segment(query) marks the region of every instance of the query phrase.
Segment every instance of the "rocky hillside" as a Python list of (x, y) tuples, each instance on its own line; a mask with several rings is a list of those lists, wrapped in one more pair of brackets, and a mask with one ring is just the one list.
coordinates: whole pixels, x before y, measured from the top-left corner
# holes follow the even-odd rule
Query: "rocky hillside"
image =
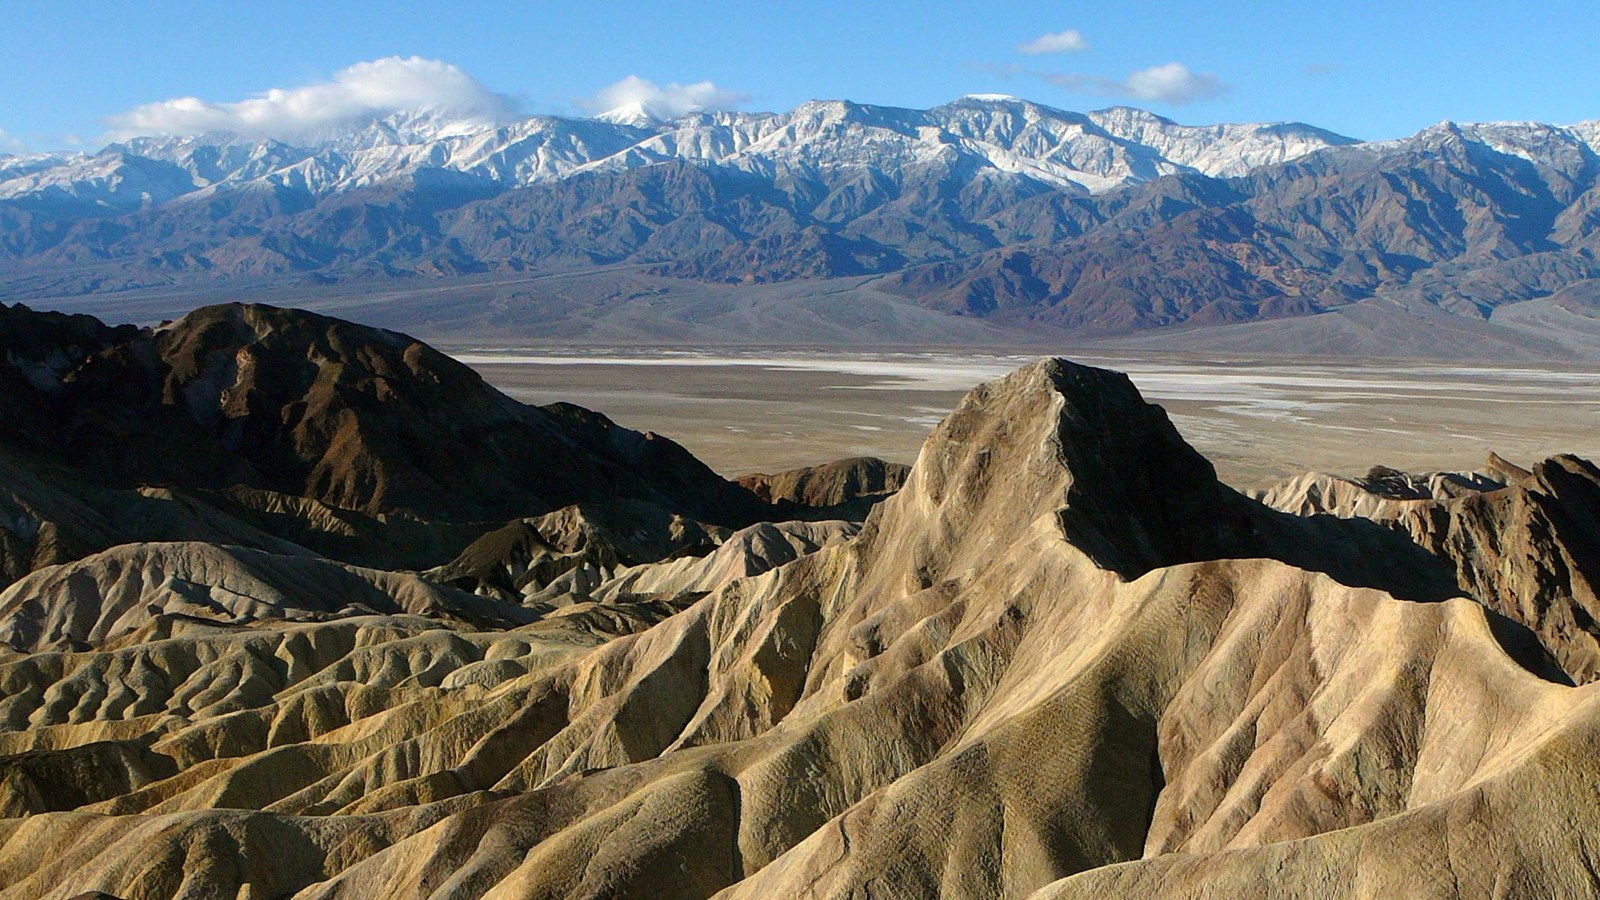
[(488, 385), (470, 368), (409, 337), (299, 311), (237, 304), (204, 308), (155, 329), (108, 328), (86, 317), (71, 318), (0, 305), (0, 378), (5, 378), (0, 432), (17, 448), (85, 470), (114, 485), (166, 484), (215, 489), (240, 486), (302, 497), (350, 510), (462, 521), (497, 519), (557, 508), (591, 497), (617, 494), (649, 500), (726, 524), (749, 524), (758, 506), (748, 492), (720, 478), (667, 438), (621, 429), (597, 413), (562, 404), (537, 409), (515, 402)]
[(476, 537), (512, 518), (544, 515), (582, 503), (599, 509), (628, 502), (665, 521), (676, 517), (726, 532), (771, 517), (771, 506), (743, 487), (721, 478), (668, 438), (624, 429), (597, 413), (567, 404), (530, 408), (489, 387), (474, 371), (410, 337), (298, 311), (238, 304), (205, 308), (157, 328), (109, 327), (91, 319), (0, 305), (0, 455), (8, 474), (0, 490), (0, 583), (131, 541), (200, 541), (241, 545), (273, 552), (312, 553), (363, 566), (421, 568), (444, 564)]
[(1453, 565), (1461, 590), (1536, 630), (1566, 671), (1582, 682), (1600, 679), (1600, 497), (1600, 470), (1588, 461), (1569, 455), (1553, 457), (1525, 470), (1491, 455), (1483, 471), (1475, 473), (1437, 473), (1424, 479), (1379, 470), (1362, 481), (1310, 473), (1265, 490), (1260, 498), (1270, 506), (1303, 515), (1358, 517), (1378, 522)]
[[(933, 432), (901, 486), (861, 523), (773, 522), (735, 533), (636, 501), (591, 502), (512, 521), (430, 572), (396, 573), (338, 563), (301, 548), (248, 549), (197, 542), (133, 543), (30, 574), (0, 595), (0, 786), (0, 897), (264, 895), (310, 897), (1224, 896), (1255, 893), (1268, 880), (1283, 894), (1594, 896), (1595, 742), (1600, 730), (1586, 580), (1542, 580), (1537, 603), (1503, 570), (1551, 572), (1589, 555), (1594, 470), (1575, 459), (1433, 483), (1384, 471), (1350, 487), (1308, 481), (1273, 495), (1280, 511), (1231, 491), (1123, 375), (1049, 359), (972, 391)], [(855, 463), (756, 481), (769, 495), (824, 501), (883, 467)], [(1393, 525), (1386, 503), (1437, 504), (1411, 517), (1436, 529)]]

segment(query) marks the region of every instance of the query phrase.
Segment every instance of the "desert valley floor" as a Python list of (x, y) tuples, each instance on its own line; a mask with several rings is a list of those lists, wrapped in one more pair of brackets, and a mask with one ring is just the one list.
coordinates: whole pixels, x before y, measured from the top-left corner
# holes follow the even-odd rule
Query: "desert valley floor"
[[(1073, 360), (1128, 373), (1146, 398), (1165, 407), (1187, 440), (1214, 462), (1223, 481), (1245, 489), (1308, 470), (1360, 475), (1376, 463), (1410, 471), (1472, 469), (1492, 450), (1509, 459), (1531, 461), (1564, 451), (1592, 457), (1600, 453), (1600, 367), (1531, 364), (1325, 361), (1066, 352)], [(457, 346), (446, 349), (514, 398), (535, 404), (562, 400), (604, 411), (622, 425), (669, 435), (724, 475), (780, 470), (853, 455), (872, 455), (910, 464), (928, 433), (966, 391), (1044, 354), (969, 353), (931, 350), (873, 353), (804, 349), (492, 349)]]

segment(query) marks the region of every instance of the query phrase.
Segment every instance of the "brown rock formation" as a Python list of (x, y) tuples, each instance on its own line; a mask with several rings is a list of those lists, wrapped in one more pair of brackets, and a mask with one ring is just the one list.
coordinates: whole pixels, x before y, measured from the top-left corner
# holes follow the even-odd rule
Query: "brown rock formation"
[[(109, 483), (261, 488), (366, 513), (407, 513), (424, 518), (461, 521), (498, 520), (554, 509), (589, 497), (629, 496), (659, 502), (710, 521), (741, 525), (754, 521), (757, 507), (748, 493), (717, 477), (679, 446), (659, 436), (628, 431), (595, 413), (565, 404), (538, 409), (517, 403), (485, 384), (473, 370), (406, 336), (290, 309), (234, 304), (208, 307), (156, 330), (111, 329), (77, 320), (16, 339), (22, 350), (53, 361), (47, 366), (9, 352), (0, 368), (17, 391), (6, 403), (35, 414), (7, 416), (3, 435), (22, 448), (57, 459)], [(7, 319), (40, 316), (12, 307)]]
[(903, 485), (911, 467), (871, 457), (857, 457), (770, 474), (754, 473), (739, 477), (736, 481), (768, 503), (794, 508), (796, 512), (859, 510), (864, 514), (870, 506), (892, 494)]

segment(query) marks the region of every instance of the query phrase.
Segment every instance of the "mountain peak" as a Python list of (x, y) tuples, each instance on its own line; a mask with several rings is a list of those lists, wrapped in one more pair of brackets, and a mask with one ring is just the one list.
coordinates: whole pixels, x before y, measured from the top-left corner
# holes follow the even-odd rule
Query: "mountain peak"
[(666, 117), (656, 115), (646, 101), (635, 101), (597, 114), (593, 118), (599, 121), (617, 125), (648, 128), (658, 126), (667, 121)]
[(313, 146), (327, 145), (347, 149), (365, 149), (390, 146), (406, 146), (427, 145), (462, 137), (492, 131), (501, 124), (498, 119), (478, 111), (443, 108), (418, 108), (390, 113), (384, 116), (329, 125), (306, 134), (302, 140)]
[(1176, 121), (1141, 108), (1124, 105), (1115, 105), (1093, 111), (1088, 114), (1091, 118), (1152, 122), (1170, 125), (1178, 125)]
[(1050, 517), (1066, 539), (1101, 566), (1130, 580), (1156, 567), (1236, 552), (1241, 538), (1220, 524), (1226, 493), (1209, 462), (1182, 439), (1161, 407), (1146, 402), (1126, 375), (1057, 358), (1042, 360), (971, 391), (927, 440), (904, 490), (886, 506), (881, 528), (885, 535), (904, 525), (901, 515), (933, 524), (926, 541), (983, 528), (999, 546), (1014, 543), (1042, 517)]

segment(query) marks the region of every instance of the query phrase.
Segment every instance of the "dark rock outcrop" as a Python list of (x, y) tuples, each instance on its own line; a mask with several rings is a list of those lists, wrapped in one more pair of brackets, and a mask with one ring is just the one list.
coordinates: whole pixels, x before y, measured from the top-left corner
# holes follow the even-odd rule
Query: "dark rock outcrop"
[[(741, 527), (762, 518), (766, 507), (745, 489), (722, 479), (666, 437), (624, 429), (599, 414), (563, 403), (543, 408), (520, 405), (489, 386), (474, 371), (410, 337), (299, 311), (236, 304), (204, 308), (158, 329), (108, 328), (91, 319), (0, 307), (5, 327), (0, 330), (0, 451), (17, 459), (16, 488), (43, 483), (32, 472), (68, 470), (71, 499), (29, 502), (68, 510), (55, 517), (31, 515), (17, 499), (21, 524), (0, 522), (0, 547), (8, 574), (109, 546), (117, 540), (188, 539), (169, 530), (116, 526), (117, 509), (139, 504), (128, 492), (148, 488), (185, 493), (194, 504), (215, 506), (215, 518), (240, 519), (237, 531), (267, 532), (357, 562), (421, 565), (415, 554), (360, 536), (376, 531), (375, 522), (405, 519), (426, 523), (495, 523), (588, 500), (633, 499), (722, 526)], [(412, 548), (435, 547), (430, 564), (441, 562), (482, 531), (447, 527), (440, 535), (413, 527)], [(60, 494), (63, 480), (50, 475), (48, 493)], [(56, 520), (72, 520), (57, 530), (43, 527)], [(122, 490), (126, 504), (103, 493)]]
[(908, 466), (871, 457), (856, 457), (769, 474), (753, 473), (741, 476), (736, 481), (764, 501), (780, 508), (779, 516), (790, 513), (796, 518), (837, 518), (859, 520), (877, 503), (891, 495), (902, 486), (910, 470)]
[(1357, 481), (1312, 473), (1276, 485), (1261, 494), (1265, 504), (1305, 516), (1372, 520), (1408, 540), (1449, 567), (1459, 590), (1532, 630), (1570, 678), (1584, 684), (1600, 678), (1600, 490), (1600, 472), (1591, 462), (1569, 455), (1552, 457), (1526, 470), (1491, 454), (1483, 473), (1419, 476), (1391, 473), (1382, 479)]

